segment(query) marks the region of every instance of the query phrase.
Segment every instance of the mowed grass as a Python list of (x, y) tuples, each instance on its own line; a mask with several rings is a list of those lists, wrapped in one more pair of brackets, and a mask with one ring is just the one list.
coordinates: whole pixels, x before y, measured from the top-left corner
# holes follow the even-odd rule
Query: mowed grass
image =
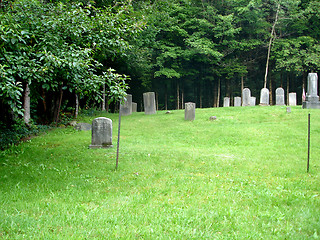
[[(0, 164), (0, 239), (316, 239), (320, 237), (320, 110), (307, 110), (297, 106), (288, 114), (283, 106), (261, 107), (251, 107), (196, 109), (196, 121), (184, 121), (184, 110), (173, 111), (172, 115), (160, 110), (155, 116), (138, 113), (122, 117), (121, 127), (119, 167), (115, 172), (118, 114), (99, 114), (113, 119), (113, 143), (115, 147), (111, 149), (88, 149), (91, 142), (91, 132), (77, 132), (70, 127), (53, 130), (1, 153)], [(310, 172), (306, 173), (307, 163), (307, 127), (308, 113), (311, 113), (311, 139)], [(82, 121), (91, 122), (94, 117), (82, 117)], [(217, 120), (209, 121), (209, 116), (217, 116)]]

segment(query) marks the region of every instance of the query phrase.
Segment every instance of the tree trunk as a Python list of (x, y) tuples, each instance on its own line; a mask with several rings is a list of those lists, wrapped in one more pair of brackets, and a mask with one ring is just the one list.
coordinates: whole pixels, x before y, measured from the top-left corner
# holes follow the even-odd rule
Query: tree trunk
[(79, 99), (78, 94), (75, 94), (75, 112), (74, 117), (77, 118), (78, 117), (79, 109)]
[(54, 122), (57, 123), (58, 123), (60, 111), (62, 102), (63, 92), (63, 83), (62, 83), (59, 88), (59, 97), (57, 99), (56, 105), (56, 109), (54, 118)]
[(165, 85), (165, 110), (168, 110), (168, 95), (167, 90), (168, 92), (168, 87), (166, 83)]
[(102, 106), (101, 110), (104, 111), (106, 110), (105, 105), (106, 107), (105, 100), (106, 96), (105, 91), (106, 93), (106, 87), (104, 83), (103, 85), (102, 100)]
[(181, 94), (181, 109), (184, 109), (184, 89), (182, 89)]
[(177, 108), (179, 111), (180, 107), (180, 98), (179, 91), (180, 93), (179, 84), (179, 80), (177, 80)]
[(269, 83), (270, 92), (269, 90), (270, 97), (269, 100), (270, 100), (270, 104), (272, 107), (273, 103), (273, 89), (272, 78), (270, 78)]
[(27, 82), (25, 86), (24, 97), (24, 120), (25, 124), (27, 124), (28, 125), (30, 121), (30, 90), (29, 85)]
[(289, 89), (290, 85), (289, 87), (290, 83), (290, 77), (288, 73), (287, 75), (287, 92), (286, 90), (287, 98), (287, 103), (289, 103)]
[(220, 104), (220, 87), (221, 81), (219, 77), (218, 81), (217, 94), (217, 107), (221, 106), (220, 105), (219, 102)]
[(272, 27), (271, 34), (269, 42), (268, 49), (266, 65), (265, 73), (264, 84), (264, 88), (268, 87), (267, 86), (267, 79), (268, 73), (269, 63), (271, 48), (275, 33), (275, 27), (277, 23), (278, 19), (278, 16), (280, 8), (280, 4), (278, 2), (277, 10), (274, 22)]

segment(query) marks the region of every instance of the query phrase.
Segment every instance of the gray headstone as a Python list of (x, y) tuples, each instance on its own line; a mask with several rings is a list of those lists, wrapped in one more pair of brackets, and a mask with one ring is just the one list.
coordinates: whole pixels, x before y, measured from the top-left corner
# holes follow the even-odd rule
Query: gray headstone
[(256, 104), (256, 97), (250, 97), (250, 106), (255, 106)]
[(277, 88), (275, 92), (276, 94), (276, 105), (281, 105), (281, 106), (285, 105), (285, 93), (283, 88), (279, 87), (280, 88)]
[(242, 101), (242, 106), (250, 106), (250, 104), (251, 92), (249, 88), (244, 88), (242, 92), (243, 102)]
[(241, 97), (234, 97), (234, 106), (236, 107), (241, 106)]
[(132, 112), (137, 112), (137, 103), (133, 102), (132, 103)]
[(261, 106), (265, 106), (269, 105), (269, 90), (267, 88), (263, 88), (261, 89), (260, 100), (260, 104)]
[(92, 129), (92, 125), (88, 123), (79, 123), (73, 128), (80, 131), (90, 131)]
[(120, 112), (122, 116), (127, 116), (132, 114), (132, 96), (131, 94), (127, 94), (126, 99), (121, 105), (120, 103)]
[(228, 97), (224, 97), (223, 107), (230, 107), (230, 98)]
[(94, 119), (92, 122), (92, 141), (90, 146), (88, 147), (93, 148), (108, 148), (113, 147), (112, 142), (112, 120), (108, 118), (102, 117), (101, 117)]
[(296, 93), (289, 93), (289, 106), (296, 106), (297, 104), (297, 100)]
[(286, 109), (287, 113), (291, 113), (291, 107), (287, 107)]
[(306, 98), (306, 101), (303, 102), (302, 105), (303, 108), (312, 109), (320, 109), (320, 103), (318, 93), (318, 77), (317, 73), (309, 73), (308, 76), (308, 90)]
[(187, 102), (189, 103), (185, 103), (185, 120), (191, 121), (195, 120), (195, 110), (196, 104), (191, 102)]
[(144, 107), (145, 114), (156, 114), (156, 108), (155, 97), (155, 93), (153, 92), (146, 92), (148, 93), (143, 93)]

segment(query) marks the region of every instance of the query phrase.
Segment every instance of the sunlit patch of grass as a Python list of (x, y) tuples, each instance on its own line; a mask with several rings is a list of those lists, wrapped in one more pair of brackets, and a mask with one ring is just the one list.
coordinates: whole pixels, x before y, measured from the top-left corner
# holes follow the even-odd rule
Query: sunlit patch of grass
[[(197, 109), (195, 122), (184, 121), (184, 111), (180, 110), (168, 115), (161, 111), (152, 116), (139, 113), (122, 117), (119, 168), (115, 171), (116, 148), (108, 149), (89, 149), (92, 133), (75, 131), (71, 128), (57, 129), (0, 153), (0, 238), (7, 239), (182, 239), (307, 239), (318, 238), (320, 233), (319, 147), (320, 112), (316, 110), (304, 110), (299, 107), (292, 107), (292, 113), (287, 114), (285, 107), (247, 107), (243, 108), (227, 108)], [(311, 112), (311, 158), (310, 173), (306, 174), (307, 140), (307, 114)], [(116, 146), (118, 114), (100, 114), (113, 120), (113, 141)], [(84, 116), (80, 121), (91, 122), (93, 117)], [(217, 116), (217, 120), (209, 121), (209, 116)]]

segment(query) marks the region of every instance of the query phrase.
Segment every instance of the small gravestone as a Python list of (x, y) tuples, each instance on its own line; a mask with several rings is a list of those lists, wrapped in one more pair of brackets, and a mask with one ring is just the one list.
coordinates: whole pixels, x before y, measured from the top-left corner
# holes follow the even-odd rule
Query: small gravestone
[(133, 102), (132, 103), (132, 112), (137, 112), (137, 103)]
[(250, 97), (250, 106), (255, 106), (256, 104), (256, 97)]
[(145, 114), (149, 115), (152, 114), (156, 114), (156, 110), (155, 97), (155, 93), (153, 92), (148, 92), (143, 94), (144, 106), (144, 110)]
[(269, 104), (269, 90), (267, 88), (263, 88), (261, 89), (260, 98), (260, 105), (263, 106), (268, 106)]
[(283, 105), (281, 106), (285, 105), (285, 93), (283, 88), (280, 87), (276, 89), (276, 105)]
[(126, 98), (124, 102), (120, 104), (120, 112), (122, 116), (127, 116), (132, 114), (132, 96), (131, 94), (127, 94)]
[(210, 116), (209, 120), (212, 121), (216, 120), (218, 118), (215, 116)]
[(296, 106), (297, 104), (297, 100), (296, 93), (289, 93), (289, 106)]
[(113, 147), (112, 142), (112, 120), (108, 118), (102, 117), (101, 117), (94, 119), (92, 122), (92, 141), (90, 146), (88, 147), (93, 148), (109, 148)]
[(241, 97), (234, 97), (234, 107), (242, 106), (241, 105)]
[(287, 113), (291, 113), (291, 107), (287, 107), (286, 109)]
[(320, 103), (318, 93), (318, 77), (317, 73), (309, 73), (308, 76), (308, 85), (307, 92), (306, 101), (303, 102), (302, 106), (303, 108), (312, 109), (320, 109)]
[(230, 98), (228, 97), (224, 97), (223, 107), (229, 107), (230, 105)]
[(185, 103), (185, 120), (190, 121), (196, 120), (195, 119), (195, 105), (196, 107), (195, 103), (189, 102), (187, 103)]
[(74, 128), (75, 130), (82, 131), (88, 131), (92, 130), (92, 125), (88, 123), (78, 123)]
[(251, 92), (249, 88), (244, 88), (242, 92), (242, 97), (243, 99), (242, 106), (250, 106), (250, 104)]

